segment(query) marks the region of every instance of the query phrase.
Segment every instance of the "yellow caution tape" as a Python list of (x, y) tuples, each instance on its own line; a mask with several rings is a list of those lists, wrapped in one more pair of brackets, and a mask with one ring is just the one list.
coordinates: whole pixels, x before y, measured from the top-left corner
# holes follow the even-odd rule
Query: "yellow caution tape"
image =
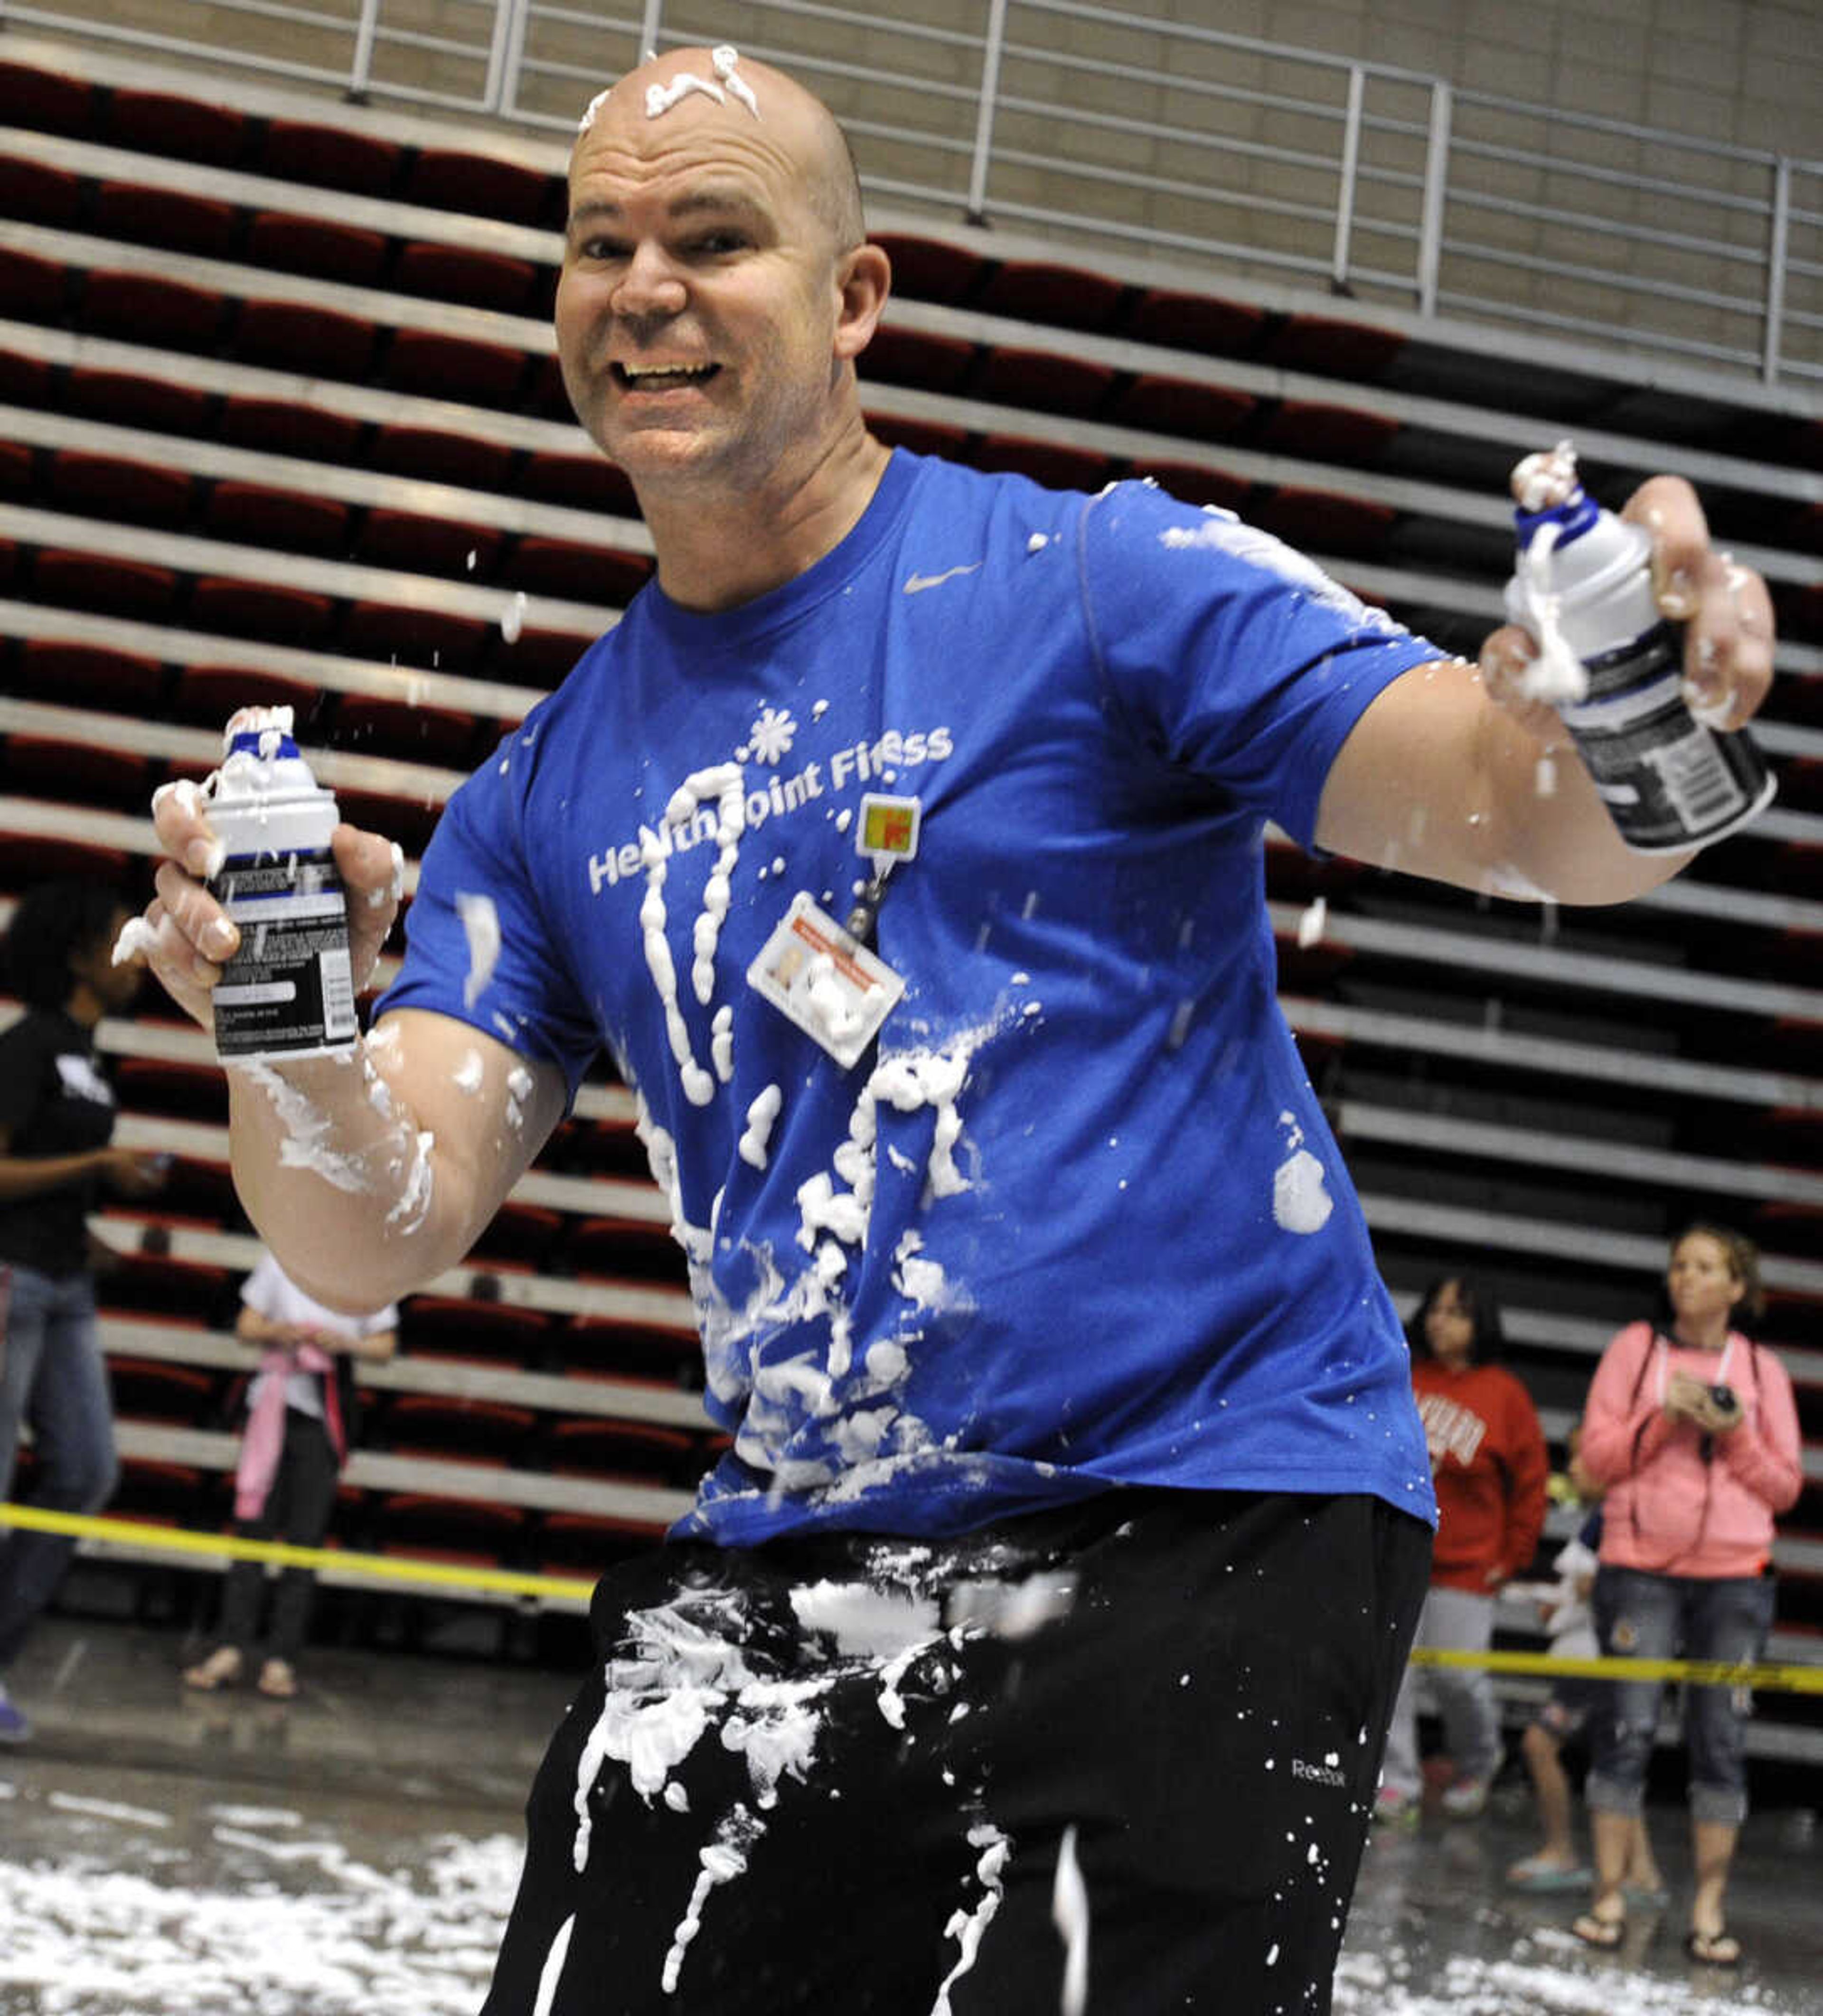
[[(593, 1590), (593, 1581), (252, 1540), (243, 1537), (0, 1503), (0, 1525), (225, 1560), (248, 1560), (459, 1592), (498, 1593), (586, 1604)], [(1550, 1677), (1672, 1681), (1801, 1694), (1823, 1694), (1823, 1667), (1615, 1658), (1563, 1658), (1545, 1654), (1416, 1648), (1410, 1655), (1412, 1663)]]
[(499, 1593), (586, 1603), (593, 1591), (591, 1580), (523, 1573), (248, 1539), (233, 1535), (204, 1533), (132, 1521), (68, 1514), (0, 1502), (0, 1525), (230, 1560), (248, 1560), (279, 1564), (462, 1591)]
[(1497, 1672), (1637, 1681), (1675, 1680), (1697, 1685), (1747, 1687), (1759, 1690), (1823, 1694), (1823, 1665), (1813, 1666), (1612, 1657), (1570, 1658), (1520, 1652), (1470, 1652), (1418, 1647), (1410, 1654), (1413, 1664), (1481, 1669)]

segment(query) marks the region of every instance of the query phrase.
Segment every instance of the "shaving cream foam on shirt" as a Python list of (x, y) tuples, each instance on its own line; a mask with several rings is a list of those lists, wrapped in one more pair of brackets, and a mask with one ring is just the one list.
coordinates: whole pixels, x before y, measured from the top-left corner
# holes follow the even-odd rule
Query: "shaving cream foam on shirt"
[(319, 786), (293, 738), (291, 708), (243, 708), (227, 724), (223, 764), (204, 787), (207, 815), (222, 850), (222, 860), (207, 886), (240, 932), (240, 948), (227, 963), (213, 996), (217, 1053), (224, 1061), (279, 1060), (345, 1049), (359, 1034), (350, 957), (345, 891), (330, 844), (340, 816), (333, 794)]

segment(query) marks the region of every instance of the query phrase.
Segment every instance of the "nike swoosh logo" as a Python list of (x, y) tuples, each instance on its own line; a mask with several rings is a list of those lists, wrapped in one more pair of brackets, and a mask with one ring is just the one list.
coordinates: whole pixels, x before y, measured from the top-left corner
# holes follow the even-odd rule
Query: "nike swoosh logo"
[(903, 592), (910, 595), (942, 585), (953, 578), (970, 574), (978, 570), (982, 562), (953, 567), (939, 574), (924, 575), (915, 572), (909, 575), (903, 586)]

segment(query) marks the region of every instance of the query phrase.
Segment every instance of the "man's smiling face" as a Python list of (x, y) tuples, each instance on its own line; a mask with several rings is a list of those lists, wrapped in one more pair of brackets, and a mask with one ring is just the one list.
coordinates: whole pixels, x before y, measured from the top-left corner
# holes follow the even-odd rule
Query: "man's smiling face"
[(555, 318), (560, 359), (570, 398), (591, 437), (638, 483), (755, 486), (794, 453), (814, 458), (830, 423), (841, 305), (838, 245), (813, 194), (822, 165), (810, 124), (789, 95), (755, 77), (764, 115), (692, 92), (652, 117), (643, 96), (650, 80), (708, 67), (700, 52), (681, 52), (622, 81), (597, 106), (571, 157), (570, 216)]

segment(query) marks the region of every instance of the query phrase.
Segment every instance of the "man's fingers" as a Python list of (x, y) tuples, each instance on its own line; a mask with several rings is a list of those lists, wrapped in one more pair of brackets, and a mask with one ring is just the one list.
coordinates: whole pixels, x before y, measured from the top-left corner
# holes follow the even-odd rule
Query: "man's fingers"
[(1524, 629), (1510, 624), (1493, 632), (1483, 643), (1479, 662), (1486, 690), (1529, 733), (1549, 751), (1565, 739), (1561, 717), (1549, 704), (1528, 697), (1526, 682), (1528, 672), (1540, 655), (1536, 642)]
[(168, 860), (160, 864), (153, 880), (167, 918), (192, 947), (218, 966), (232, 955), (239, 942), (239, 932), (207, 888)]
[(1647, 480), (1630, 497), (1619, 515), (1645, 527), (1653, 536), (1652, 567), (1655, 592), (1662, 612), (1675, 621), (1687, 621), (1696, 614), (1701, 601), (1705, 563), (1711, 547), (1706, 520), (1695, 489), (1681, 477), (1660, 476)]
[(163, 852), (200, 879), (217, 873), (222, 860), (222, 847), (208, 824), (206, 815), (207, 802), (195, 781), (186, 778), (161, 785), (153, 795), (152, 807), (154, 827)]
[(1765, 699), (1772, 680), (1774, 620), (1771, 598), (1764, 580), (1755, 571), (1739, 567), (1728, 553), (1710, 553), (1702, 571), (1701, 603), (1686, 635), (1684, 697), (1693, 713), (1706, 725), (1724, 730), (1737, 729), (1753, 715)]
[(395, 902), (403, 888), (402, 854), (396, 844), (380, 835), (343, 823), (336, 828), (331, 843), (334, 857), (350, 895), (351, 905), (358, 894), (376, 909), (389, 898)]

